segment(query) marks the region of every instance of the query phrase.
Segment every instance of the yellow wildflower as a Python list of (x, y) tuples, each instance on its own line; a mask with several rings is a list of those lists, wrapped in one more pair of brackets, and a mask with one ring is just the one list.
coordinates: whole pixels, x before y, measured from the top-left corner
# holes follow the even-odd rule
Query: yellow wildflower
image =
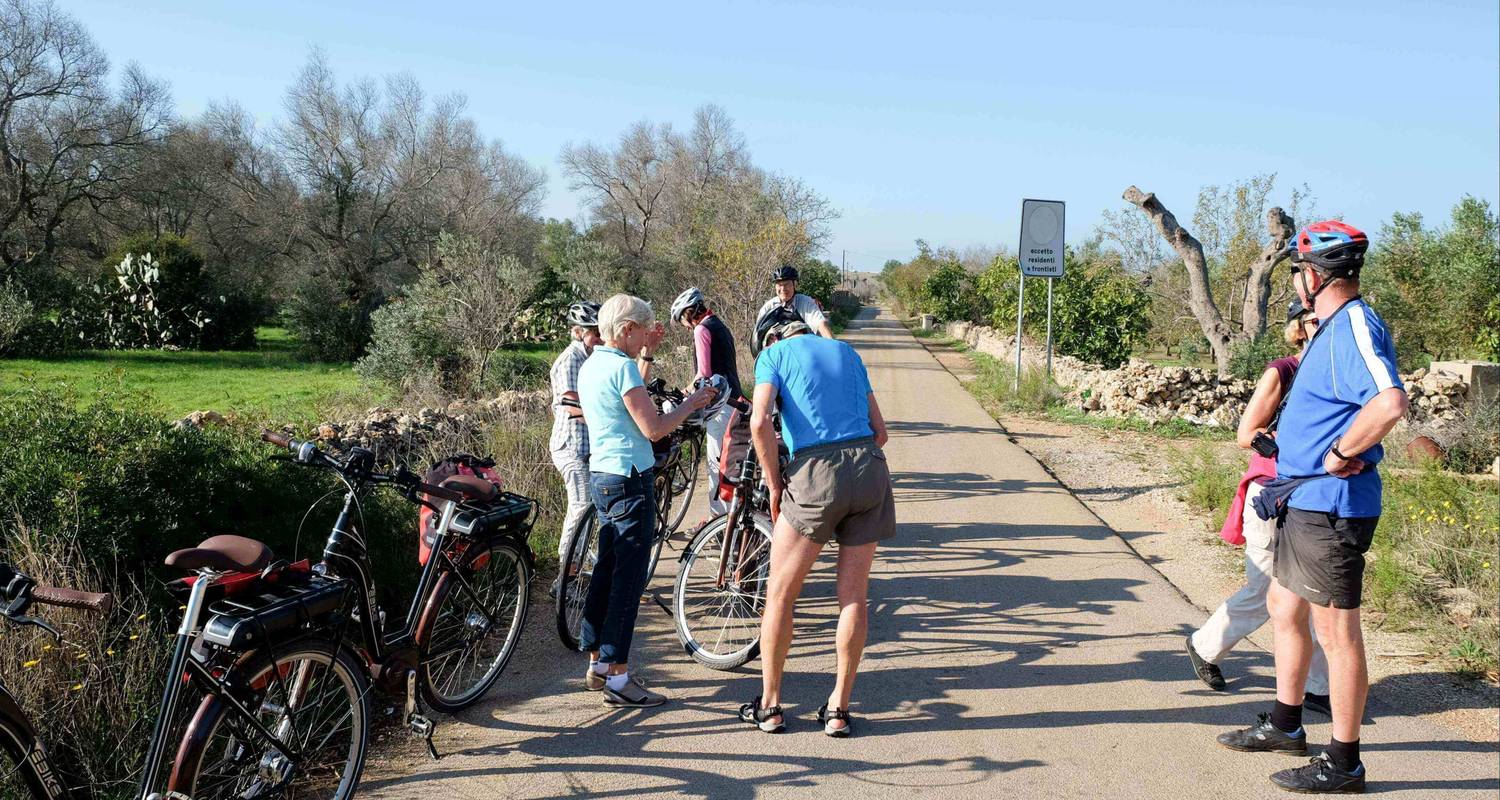
[(28, 669), (36, 667), (40, 663), (40, 659), (33, 659), (23, 663), (23, 667)]

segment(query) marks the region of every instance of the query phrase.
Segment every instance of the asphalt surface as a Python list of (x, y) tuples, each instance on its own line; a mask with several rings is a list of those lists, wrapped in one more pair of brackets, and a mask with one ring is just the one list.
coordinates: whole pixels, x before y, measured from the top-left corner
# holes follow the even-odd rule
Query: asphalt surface
[[(889, 315), (867, 311), (843, 337), (861, 350), (893, 434), (887, 450), (896, 485), (900, 534), (880, 550), (872, 577), (870, 642), (855, 692), (856, 736), (842, 741), (824, 737), (812, 717), (832, 687), (834, 616), (831, 552), (824, 555), (800, 604), (784, 696), (790, 717), (787, 735), (765, 735), (737, 721), (735, 709), (759, 693), (758, 660), (731, 674), (707, 670), (681, 652), (666, 611), (650, 601), (642, 609), (633, 665), (672, 700), (659, 710), (613, 711), (580, 687), (586, 659), (563, 649), (552, 632), (550, 602), (534, 605), (522, 649), (488, 699), (438, 729), (443, 760), (431, 763), (406, 743), (387, 744), (369, 766), (361, 795), (377, 798), (620, 797), (1052, 797), (1248, 798), (1288, 797), (1266, 780), (1272, 771), (1305, 763), (1300, 758), (1232, 753), (1214, 744), (1217, 732), (1250, 724), (1274, 699), (1271, 658), (1250, 649), (1236, 663), (1251, 670), (1225, 693), (1213, 693), (1192, 677), (1183, 648), (1184, 635), (1206, 618), (1002, 431), (956, 381)], [(1500, 788), (1496, 746), (1460, 742), (1442, 729), (1382, 706), (1376, 697), (1362, 741), (1372, 792), (1411, 798), (1495, 798)], [(1328, 720), (1308, 714), (1309, 741), (1320, 747), (1330, 737)], [(667, 602), (674, 565), (665, 559), (651, 591)]]

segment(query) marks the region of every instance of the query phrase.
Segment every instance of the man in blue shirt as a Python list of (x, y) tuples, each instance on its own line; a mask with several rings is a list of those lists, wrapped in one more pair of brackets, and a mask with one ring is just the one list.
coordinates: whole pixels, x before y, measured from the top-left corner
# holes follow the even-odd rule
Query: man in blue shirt
[[(763, 670), (763, 694), (740, 708), (740, 718), (770, 733), (785, 728), (779, 702), (783, 670), (790, 643), (793, 607), (805, 577), (830, 538), (839, 541), (837, 591), (840, 608), (837, 636), (837, 675), (833, 692), (817, 716), (828, 736), (847, 737), (852, 731), (848, 710), (852, 688), (866, 638), (868, 577), (878, 543), (895, 535), (894, 499), (883, 447), (889, 437), (862, 360), (848, 343), (813, 335), (805, 322), (790, 321), (771, 328), (756, 365), (751, 426), (755, 449), (770, 491), (771, 514), (775, 523), (772, 539), (771, 567), (760, 639)], [(772, 414), (779, 400), (783, 436), (793, 456), (784, 476), (781, 472)]]
[(1407, 398), (1398, 375), (1392, 338), (1382, 319), (1359, 297), (1359, 273), (1369, 241), (1361, 231), (1335, 220), (1304, 227), (1291, 245), (1294, 285), (1305, 306), (1313, 308), (1320, 328), (1307, 349), (1279, 416), (1277, 478), (1262, 491), (1289, 492), (1274, 544), (1274, 581), (1266, 598), (1275, 629), (1277, 700), (1271, 714), (1254, 727), (1221, 735), (1218, 742), (1233, 750), (1306, 754), (1306, 737), (1301, 721), (1303, 691), (1313, 647), (1307, 626), (1310, 613), (1328, 661), (1333, 728), (1331, 745), (1308, 765), (1271, 776), (1279, 787), (1298, 792), (1363, 792), (1367, 776), (1359, 755), (1359, 739), (1368, 681), (1359, 612), (1364, 561), (1381, 512), (1381, 483), (1376, 467), (1383, 456), (1381, 441), (1407, 411)]

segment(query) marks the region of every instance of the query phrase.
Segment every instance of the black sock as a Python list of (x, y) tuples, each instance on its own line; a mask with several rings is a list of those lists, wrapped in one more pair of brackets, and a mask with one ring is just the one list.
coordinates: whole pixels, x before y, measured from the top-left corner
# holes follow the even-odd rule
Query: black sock
[(1351, 742), (1344, 742), (1333, 738), (1325, 751), (1325, 753), (1334, 766), (1345, 772), (1353, 772), (1360, 764), (1360, 748), (1358, 739)]
[(1270, 719), (1274, 727), (1285, 733), (1293, 733), (1302, 727), (1302, 705), (1288, 705), (1276, 700)]

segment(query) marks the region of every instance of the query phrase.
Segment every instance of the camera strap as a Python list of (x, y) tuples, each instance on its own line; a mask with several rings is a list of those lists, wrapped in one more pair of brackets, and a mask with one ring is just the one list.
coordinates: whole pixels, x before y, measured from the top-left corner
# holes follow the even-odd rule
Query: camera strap
[[(1279, 421), (1291, 395), (1291, 391), (1297, 377), (1301, 370), (1302, 364), (1299, 358), (1297, 369), (1293, 373), (1282, 393), (1281, 399), (1274, 416), (1268, 425), (1266, 431), (1268, 435), (1277, 432)], [(1327, 328), (1323, 320), (1319, 320), (1319, 325), (1312, 338), (1304, 349), (1303, 353), (1310, 353), (1312, 346)], [(1337, 317), (1348, 305), (1361, 299), (1361, 295), (1355, 295), (1354, 297), (1346, 301), (1330, 316), (1329, 321)]]

